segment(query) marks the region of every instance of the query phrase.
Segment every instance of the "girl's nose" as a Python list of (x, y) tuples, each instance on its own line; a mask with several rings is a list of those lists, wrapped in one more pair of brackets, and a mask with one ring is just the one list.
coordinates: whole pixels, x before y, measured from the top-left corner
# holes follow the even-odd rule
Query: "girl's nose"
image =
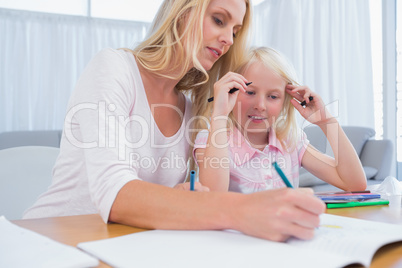
[(256, 98), (256, 101), (254, 106), (255, 108), (256, 109), (260, 111), (264, 111), (266, 110), (266, 106), (265, 99), (262, 97), (258, 98)]

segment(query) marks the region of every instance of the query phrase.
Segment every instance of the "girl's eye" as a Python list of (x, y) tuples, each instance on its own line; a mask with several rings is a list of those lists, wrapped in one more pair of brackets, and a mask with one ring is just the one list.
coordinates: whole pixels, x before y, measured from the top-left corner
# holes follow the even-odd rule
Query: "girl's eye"
[(271, 95), (271, 96), (268, 97), (272, 99), (277, 99), (277, 96), (275, 96)]
[(236, 38), (236, 33), (233, 32), (233, 38)]
[(221, 25), (223, 25), (223, 22), (219, 19), (217, 17), (213, 17), (214, 20), (216, 24)]
[(253, 95), (256, 94), (252, 91), (246, 91), (245, 93), (248, 95)]

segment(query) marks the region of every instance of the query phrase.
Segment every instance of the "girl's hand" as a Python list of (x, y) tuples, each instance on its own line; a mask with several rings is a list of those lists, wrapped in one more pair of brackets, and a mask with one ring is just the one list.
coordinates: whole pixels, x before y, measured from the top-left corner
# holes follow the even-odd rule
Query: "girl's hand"
[[(241, 75), (237, 73), (229, 72), (224, 75), (221, 79), (214, 84), (214, 101), (213, 116), (227, 116), (232, 110), (236, 102), (239, 91), (246, 92), (246, 88), (247, 88), (246, 84), (248, 81)], [(228, 93), (232, 88), (240, 89), (231, 94)]]
[[(200, 192), (208, 192), (210, 191), (208, 187), (204, 186), (199, 182), (195, 182), (194, 185), (194, 190)], [(184, 182), (186, 183), (180, 183), (174, 186), (173, 188), (176, 189), (188, 191), (190, 191), (190, 183), (188, 182)]]
[[(319, 125), (328, 123), (333, 117), (326, 109), (322, 100), (321, 97), (306, 86), (300, 86), (288, 84), (286, 87), (286, 92), (292, 96), (291, 102), (293, 105), (306, 120), (313, 124)], [(301, 105), (304, 100), (305, 106)]]

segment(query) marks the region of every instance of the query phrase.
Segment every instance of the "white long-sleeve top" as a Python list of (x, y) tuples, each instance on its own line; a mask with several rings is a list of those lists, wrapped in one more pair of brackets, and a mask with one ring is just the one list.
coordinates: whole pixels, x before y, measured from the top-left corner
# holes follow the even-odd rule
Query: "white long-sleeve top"
[(52, 184), (46, 192), (40, 196), (36, 203), (24, 213), (24, 218), (34, 218), (99, 213), (107, 223), (111, 207), (120, 189), (130, 180), (142, 180), (171, 187), (185, 180), (189, 150), (189, 139), (188, 126), (191, 116), (191, 102), (187, 97), (184, 116), (179, 109), (173, 107), (184, 119), (178, 132), (170, 137), (163, 136), (152, 116), (151, 109), (156, 107), (149, 106), (140, 74), (133, 54), (124, 50), (104, 49), (91, 60), (78, 81), (69, 103), (60, 148), (60, 154), (54, 167)]

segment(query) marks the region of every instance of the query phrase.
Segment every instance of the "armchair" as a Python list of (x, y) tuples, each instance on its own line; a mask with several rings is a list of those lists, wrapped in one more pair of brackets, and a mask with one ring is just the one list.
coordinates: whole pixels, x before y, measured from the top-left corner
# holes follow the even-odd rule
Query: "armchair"
[(61, 130), (37, 130), (35, 131), (12, 131), (0, 133), (0, 150), (14, 147), (25, 146), (42, 146), (59, 147), (61, 138), (62, 132)]

